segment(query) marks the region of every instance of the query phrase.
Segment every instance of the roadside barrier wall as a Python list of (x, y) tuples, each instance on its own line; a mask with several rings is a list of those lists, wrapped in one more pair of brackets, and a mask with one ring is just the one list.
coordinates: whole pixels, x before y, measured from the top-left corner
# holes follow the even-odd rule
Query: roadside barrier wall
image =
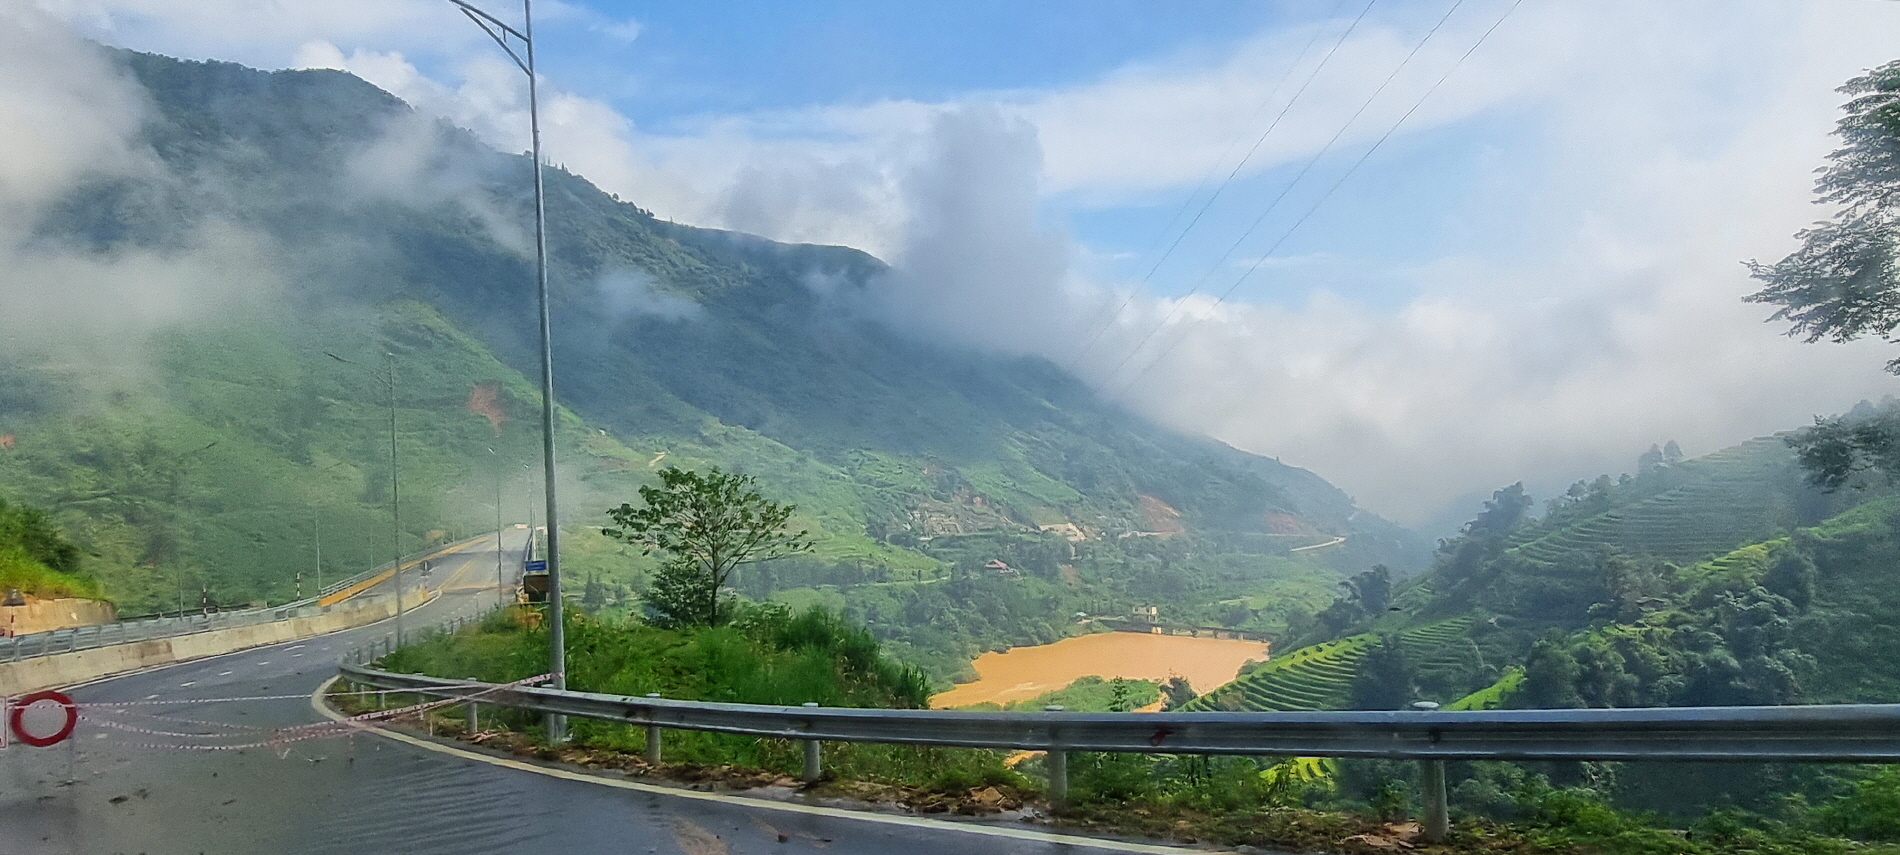
[(0, 634), (20, 635), (70, 627), (110, 623), (117, 619), (116, 612), (112, 604), (106, 601), (75, 598), (61, 598), (31, 602), (20, 606), (0, 606)]
[[(336, 608), (322, 614), (265, 623), (54, 654), (13, 662), (0, 662), (0, 697), (68, 686), (118, 674), (256, 647), (306, 638), (377, 622), (395, 615), (394, 598), (381, 596), (361, 604)], [(412, 603), (419, 603), (428, 598), (418, 590)]]

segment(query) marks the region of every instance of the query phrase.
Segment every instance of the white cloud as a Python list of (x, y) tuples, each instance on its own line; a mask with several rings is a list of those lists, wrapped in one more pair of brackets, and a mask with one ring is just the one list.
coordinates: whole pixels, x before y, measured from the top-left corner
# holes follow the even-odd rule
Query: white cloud
[(647, 316), (676, 321), (697, 319), (702, 313), (701, 307), (691, 299), (659, 290), (648, 273), (635, 269), (613, 269), (605, 272), (597, 279), (596, 286), (607, 310), (617, 321), (639, 316)]
[(79, 249), (40, 237), (35, 230), (50, 205), (84, 183), (125, 178), (165, 182), (159, 160), (138, 138), (148, 107), (142, 92), (97, 46), (78, 40), (66, 26), (26, 6), (0, 6), (0, 76), (7, 80), (0, 103), (0, 233), (0, 356), (35, 364), (88, 364), (109, 380), (137, 373), (147, 356), (142, 347), (147, 333), (172, 324), (205, 320), (252, 305), (247, 297), (273, 295), (277, 282), (257, 240), (239, 228), (205, 225), (162, 248)]
[[(1128, 66), (1094, 84), (1024, 97), (1020, 108), (1040, 130), (1049, 163), (1047, 191), (1080, 193), (1103, 200), (1190, 185), (1211, 174), (1224, 174), (1256, 144), (1242, 176), (1307, 156), (1325, 144), (1425, 37), (1437, 15), (1396, 24), (1369, 19), (1347, 33), (1351, 21), (1327, 20), (1288, 30), (1269, 31), (1244, 41), (1215, 63), (1197, 55)], [(1499, 3), (1472, 3), (1457, 12), (1340, 138), (1342, 147), (1367, 143), (1398, 118), (1497, 16)], [(1491, 54), (1475, 58), (1462, 76), (1486, 81), (1484, 86), (1468, 86), (1412, 120), (1413, 130), (1449, 123), (1539, 85), (1576, 47), (1561, 43), (1535, 57)]]
[[(1625, 467), (1649, 442), (1676, 437), (1694, 454), (1895, 389), (1881, 345), (1809, 346), (1786, 340), (1739, 296), (1753, 289), (1738, 261), (1788, 250), (1790, 233), (1821, 213), (1808, 206), (1810, 171), (1826, 152), (1840, 81), (1889, 57), (1900, 6), (1842, 2), (1527, 3), (1416, 115), (1358, 183), (1390, 181), (1423, 232), (1442, 227), (1446, 243), (1394, 264), (1336, 249), (1264, 263), (1258, 280), (1271, 285), (1306, 261), (1343, 270), (1347, 282), (1269, 306), (1140, 294), (1094, 339), (1129, 287), (1099, 278), (1101, 250), (1074, 244), (1061, 228), (1063, 211), (1176, 193), (1231, 164), (1272, 117), (1315, 56), (1284, 74), (1314, 33), (1295, 29), (1242, 38), (1226, 53), (1148, 59), (1092, 82), (1052, 90), (973, 93), (945, 105), (895, 101), (675, 121), (665, 135), (634, 125), (605, 102), (546, 83), (549, 156), (662, 216), (786, 239), (859, 245), (899, 264), (880, 309), (918, 330), (998, 349), (1047, 354), (1152, 416), (1315, 469), (1378, 510), (1418, 520), (1447, 498), (1526, 478), (1546, 485)], [(519, 73), (485, 43), (413, 29), (417, 3), (247, 4), (231, 0), (67, 0), (50, 4), (97, 30), (147, 33), (146, 47), (245, 45), (224, 55), (254, 62), (344, 67), (515, 152), (526, 147), (525, 93)], [(1301, 160), (1322, 145), (1429, 27), (1435, 11), (1419, 5), (1363, 23), (1248, 165), (1251, 172)], [(1510, 1), (1469, 2), (1341, 141), (1355, 152), (1392, 123)], [(1485, 148), (1482, 175), (1448, 199), (1405, 197), (1406, 176), (1379, 169), (1426, 132)], [(1349, 279), (1380, 265), (1406, 296), (1399, 302), (1367, 300)], [(408, 58), (424, 50), (450, 57), (453, 82), (430, 78)], [(1480, 135), (1502, 121), (1513, 131), (1505, 142)]]
[[(1531, 243), (1496, 254), (1447, 254), (1405, 272), (1418, 296), (1394, 310), (1322, 290), (1297, 306), (1217, 305), (1205, 295), (1179, 300), (1137, 296), (1079, 360), (1092, 329), (1076, 318), (1100, 318), (1121, 301), (1115, 288), (1066, 276), (1063, 245), (1038, 241), (1035, 173), (998, 167), (1036, 157), (1023, 131), (993, 124), (985, 135), (941, 128), (934, 138), (943, 152), (906, 187), (914, 213), (895, 277), (916, 319), (944, 337), (1055, 357), (1144, 413), (1318, 470), (1377, 509), (1411, 521), (1426, 518), (1448, 498), (1524, 479), (1549, 487), (1600, 472), (1627, 471), (1637, 451), (1669, 437), (1700, 453), (1900, 388), (1880, 370), (1884, 345), (1806, 346), (1761, 323), (1768, 310), (1739, 300), (1753, 288), (1739, 260), (1776, 256), (1791, 245), (1787, 234), (1812, 219), (1810, 171), (1828, 150), (1838, 83), (1888, 56), (1879, 34), (1896, 22), (1885, 7), (1829, 6), (1794, 10), (1778, 7), (1708, 30), (1698, 9), (1603, 8), (1593, 24), (1564, 14), (1527, 18), (1497, 53), (1520, 58), (1535, 44), (1571, 43), (1555, 70), (1495, 63), (1486, 74), (1529, 73), (1564, 84), (1524, 94), (1548, 139), (1534, 151), (1506, 153), (1506, 164), (1537, 180), (1478, 193), (1469, 205), (1498, 209), (1479, 216), (1497, 223), (1533, 210)], [(1724, 41), (1683, 55), (1677, 41), (1687, 32)], [(1496, 92), (1505, 88), (1474, 73), (1463, 85)], [(1740, 90), (1709, 85), (1726, 76), (1740, 78)]]
[(629, 44), (637, 40), (645, 28), (637, 19), (612, 17), (583, 6), (558, 0), (543, 0), (539, 7), (538, 19), (542, 25), (555, 24), (575, 24), (621, 44)]

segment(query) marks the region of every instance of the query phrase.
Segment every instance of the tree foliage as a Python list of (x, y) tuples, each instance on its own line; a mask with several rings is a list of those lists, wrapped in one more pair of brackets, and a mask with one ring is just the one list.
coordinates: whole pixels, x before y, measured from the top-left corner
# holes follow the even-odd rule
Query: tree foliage
[(1385, 635), (1367, 654), (1352, 682), (1349, 693), (1351, 708), (1365, 710), (1395, 710), (1404, 708), (1417, 697), (1416, 679), (1399, 638), (1394, 635)]
[[(1779, 306), (1771, 318), (1791, 322), (1790, 334), (1813, 341), (1845, 342), (1872, 335), (1898, 342), (1893, 333), (1900, 322), (1900, 247), (1896, 243), (1896, 225), (1900, 225), (1900, 62), (1893, 62), (1851, 80), (1838, 91), (1850, 96), (1835, 132), (1844, 145), (1831, 154), (1816, 183), (1818, 202), (1839, 206), (1833, 217), (1795, 235), (1803, 242), (1797, 250), (1772, 266), (1749, 261), (1750, 273), (1765, 285), (1745, 300)], [(1889, 362), (1888, 369), (1900, 374), (1900, 358)]]
[(36, 562), (48, 569), (62, 573), (76, 573), (79, 569), (80, 549), (63, 538), (40, 509), (0, 501), (0, 550), (18, 550), (26, 558)]
[(1875, 412), (1855, 412), (1843, 416), (1817, 417), (1813, 425), (1787, 436), (1785, 440), (1794, 451), (1810, 482), (1831, 492), (1856, 481), (1861, 473), (1872, 472), (1890, 476), (1900, 474), (1900, 409), (1888, 405)]
[(96, 580), (80, 573), (80, 549), (65, 539), (40, 509), (0, 501), (0, 598), (8, 597), (15, 589), (24, 594), (48, 598), (74, 596), (96, 598), (100, 593)]
[(668, 466), (659, 471), (660, 485), (640, 487), (641, 506), (625, 503), (607, 512), (615, 527), (601, 529), (605, 535), (640, 547), (647, 553), (661, 552), (663, 562), (648, 594), (648, 601), (665, 623), (681, 626), (709, 626), (721, 624), (729, 615), (721, 594), (734, 569), (740, 566), (809, 551), (814, 544), (807, 530), (785, 531), (796, 506), (765, 499), (755, 488), (755, 478), (710, 467), (705, 473)]

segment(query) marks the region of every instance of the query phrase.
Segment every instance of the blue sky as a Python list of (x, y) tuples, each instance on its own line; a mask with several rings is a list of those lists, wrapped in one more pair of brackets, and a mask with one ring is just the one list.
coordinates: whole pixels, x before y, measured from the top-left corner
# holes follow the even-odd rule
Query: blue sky
[(618, 43), (578, 28), (563, 28), (548, 66), (550, 73), (596, 93), (620, 93), (611, 101), (637, 121), (662, 126), (675, 115), (754, 111), (899, 98), (942, 100), (973, 90), (1055, 86), (1091, 79), (1140, 56), (1225, 46), (1236, 36), (1291, 18), (1307, 17), (1314, 3), (1254, 4), (1227, 2), (1156, 3), (1127, 0), (1071, 0), (1031, 3), (990, 1), (937, 4), (876, 2), (790, 3), (750, 0), (718, 4), (603, 2), (585, 4), (606, 17), (639, 22), (638, 40)]
[[(861, 246), (894, 265), (864, 310), (923, 337), (1054, 360), (1139, 413), (1317, 470), (1377, 510), (1408, 522), (1432, 517), (1449, 502), (1521, 479), (1545, 496), (1576, 479), (1628, 470), (1648, 444), (1674, 438), (1695, 455), (1896, 391), (1881, 343), (1828, 346), (1792, 342), (1741, 296), (1754, 289), (1741, 261), (1787, 253), (1793, 232), (1828, 212), (1811, 205), (1811, 172), (1829, 151), (1841, 82), (1900, 53), (1900, 4), (1855, 0), (1413, 0), (720, 3), (538, 2), (549, 157), (666, 218), (782, 239)], [(35, 0), (37, 7), (80, 35), (134, 48), (262, 66), (347, 69), (509, 151), (526, 147), (521, 77), (443, 0)], [(1158, 267), (1177, 230), (1258, 140), (1260, 147)], [(1385, 134), (1349, 180), (1330, 188)]]

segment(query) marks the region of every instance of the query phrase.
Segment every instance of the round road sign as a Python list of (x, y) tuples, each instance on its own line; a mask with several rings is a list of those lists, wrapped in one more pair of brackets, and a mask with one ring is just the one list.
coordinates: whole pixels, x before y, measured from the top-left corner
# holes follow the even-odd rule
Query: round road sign
[[(8, 724), (13, 733), (24, 743), (37, 747), (47, 747), (65, 740), (74, 732), (78, 719), (77, 708), (71, 698), (59, 692), (48, 690), (29, 694), (21, 697), (14, 702), (8, 716)], [(30, 731), (25, 721), (25, 715), (29, 707), (46, 702), (57, 704), (62, 714), (62, 724), (52, 733)]]

